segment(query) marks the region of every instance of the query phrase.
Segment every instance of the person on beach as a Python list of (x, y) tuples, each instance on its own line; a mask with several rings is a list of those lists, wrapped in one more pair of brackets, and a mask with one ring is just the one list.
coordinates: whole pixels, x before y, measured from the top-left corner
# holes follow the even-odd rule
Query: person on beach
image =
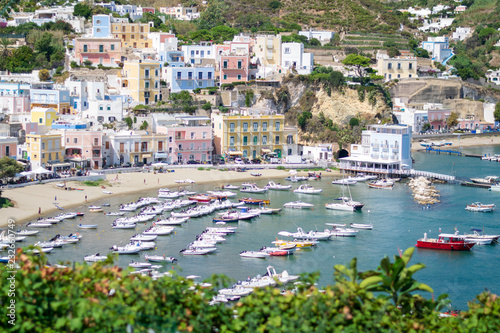
[(146, 179), (144, 179), (144, 185), (146, 185)]
[(41, 215), (41, 207), (39, 207), (38, 212), (39, 215)]
[(87, 202), (87, 195), (85, 195), (85, 202)]

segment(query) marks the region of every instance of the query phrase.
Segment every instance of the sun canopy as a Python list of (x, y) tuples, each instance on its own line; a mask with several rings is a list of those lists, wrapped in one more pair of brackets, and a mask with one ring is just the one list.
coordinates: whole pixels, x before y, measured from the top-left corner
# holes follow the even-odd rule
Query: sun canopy
[(271, 150), (270, 149), (266, 149), (265, 148), (261, 149), (261, 152), (264, 153), (271, 153)]
[(39, 175), (40, 174), (48, 174), (53, 172), (51, 171), (50, 171), (40, 166), (40, 167), (32, 171), (31, 172), (31, 173)]
[(244, 154), (240, 151), (231, 151), (230, 150), (229, 155), (242, 155)]

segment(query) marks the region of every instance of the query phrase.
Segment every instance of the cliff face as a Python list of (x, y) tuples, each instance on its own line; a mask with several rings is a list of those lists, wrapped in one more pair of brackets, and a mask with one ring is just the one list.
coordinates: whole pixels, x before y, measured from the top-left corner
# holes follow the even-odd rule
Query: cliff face
[(500, 93), (496, 91), (477, 85), (457, 80), (433, 79), (410, 79), (401, 81), (390, 88), (391, 98), (407, 98), (409, 103), (442, 103), (446, 105), (447, 100), (452, 100), (464, 98), (469, 98), (475, 100), (483, 99), (487, 103), (497, 103), (500, 99)]

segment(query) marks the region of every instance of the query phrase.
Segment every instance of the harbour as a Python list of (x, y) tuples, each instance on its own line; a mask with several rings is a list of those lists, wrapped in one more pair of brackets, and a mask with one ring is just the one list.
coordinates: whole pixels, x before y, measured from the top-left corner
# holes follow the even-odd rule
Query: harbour
[[(214, 274), (224, 274), (236, 281), (264, 273), (268, 265), (272, 265), (279, 271), (286, 269), (291, 274), (320, 271), (321, 275), (319, 281), (322, 286), (333, 283), (333, 265), (346, 264), (356, 256), (361, 270), (375, 269), (383, 255), (391, 256), (413, 245), (425, 233), (435, 238), (441, 231), (452, 233), (457, 228), (462, 234), (472, 228), (485, 228), (488, 232), (498, 234), (500, 230), (495, 213), (486, 214), (465, 212), (465, 206), (476, 201), (497, 202), (495, 193), (479, 188), (467, 188), (447, 183), (435, 184), (441, 195), (440, 202), (428, 208), (414, 202), (405, 182), (398, 183), (389, 191), (368, 188), (364, 182), (349, 187), (353, 198), (366, 204), (361, 212), (347, 212), (326, 210), (324, 205), (342, 194), (341, 186), (331, 184), (326, 178), (308, 183), (324, 191), (319, 195), (296, 194), (291, 191), (270, 191), (264, 194), (251, 194), (253, 198), (270, 199), (270, 207), (281, 208), (287, 202), (301, 200), (315, 205), (312, 210), (284, 209), (280, 214), (264, 215), (250, 220), (229, 224), (237, 227), (237, 231), (218, 247), (217, 252), (204, 256), (182, 256), (179, 252), (207, 227), (213, 227), (212, 215), (191, 219), (180, 226), (175, 226), (174, 232), (157, 240), (155, 249), (147, 251), (147, 255), (164, 255), (174, 257), (179, 261), (164, 268), (176, 270), (181, 276), (197, 275), (207, 278)], [(487, 246), (477, 246), (468, 253), (445, 252), (417, 249), (413, 261), (423, 263), (428, 267), (416, 275), (417, 279), (433, 287), (436, 295), (448, 293), (455, 308), (464, 308), (467, 302), (486, 288), (498, 293), (494, 272), (500, 261), (499, 245)], [(73, 220), (66, 220), (51, 228), (40, 229), (38, 236), (16, 244), (22, 246), (49, 239), (58, 234), (64, 235), (79, 232), (83, 237), (81, 242), (52, 251), (48, 256), (50, 263), (82, 261), (84, 256), (98, 253), (105, 255), (110, 252), (109, 248), (114, 245), (122, 246), (128, 242), (130, 237), (151, 227), (151, 222), (138, 223), (135, 229), (112, 229), (111, 224), (116, 217), (97, 213), (90, 213), (86, 204), (73, 210), (85, 212), (84, 217)], [(373, 224), (373, 230), (361, 230), (356, 237), (336, 237), (329, 241), (323, 241), (313, 248), (298, 250), (291, 256), (262, 259), (242, 258), (238, 253), (272, 245), (280, 231), (295, 232), (299, 226), (305, 231), (330, 229), (325, 223), (360, 224)], [(415, 168), (428, 170), (435, 173), (453, 173), (461, 177), (485, 176), (496, 173), (496, 164), (486, 163), (478, 159), (467, 159), (451, 155), (436, 156), (423, 153), (415, 153)], [(159, 193), (155, 190), (138, 194), (107, 198), (91, 203), (95, 205), (109, 204), (103, 212), (117, 211), (120, 204), (136, 200), (140, 197), (156, 197)], [(126, 268), (131, 260), (140, 261), (142, 255), (118, 255), (117, 265)], [(201, 193), (214, 189), (214, 185), (202, 185), (190, 184), (182, 187)], [(78, 229), (79, 224), (98, 225), (98, 229)], [(269, 180), (255, 177), (257, 186), (263, 187)], [(274, 179), (282, 184), (293, 184), (294, 189), (301, 184)], [(233, 201), (250, 195), (233, 190), (238, 194)]]

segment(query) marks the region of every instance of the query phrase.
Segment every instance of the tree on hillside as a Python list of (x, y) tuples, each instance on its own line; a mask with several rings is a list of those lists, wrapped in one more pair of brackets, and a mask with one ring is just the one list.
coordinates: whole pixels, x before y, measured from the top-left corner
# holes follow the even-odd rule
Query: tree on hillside
[(23, 166), (18, 163), (17, 162), (17, 161), (11, 158), (7, 157), (4, 157), (0, 159), (0, 180), (2, 180), (14, 177), (17, 173), (19, 173), (23, 171)]
[(446, 119), (446, 124), (448, 128), (449, 129), (450, 129), (458, 125), (459, 121), (458, 122), (459, 116), (460, 115), (456, 112), (451, 112), (450, 116)]
[(92, 14), (92, 10), (90, 6), (88, 4), (84, 3), (78, 3), (74, 6), (74, 10), (73, 15), (83, 17), (88, 20), (89, 19), (91, 18)]
[(359, 76), (362, 80), (365, 75), (365, 70), (370, 64), (370, 59), (366, 57), (360, 55), (354, 54), (350, 54), (341, 62), (345, 65), (354, 67), (355, 70), (357, 75)]
[(494, 116), (495, 121), (500, 121), (500, 102), (498, 102), (495, 107)]
[(208, 30), (214, 27), (226, 24), (225, 14), (227, 13), (229, 6), (222, 0), (210, 0), (208, 4), (208, 8), (203, 12), (201, 14), (199, 19), (198, 24), (199, 29), (206, 29)]
[(47, 69), (43, 69), (39, 71), (39, 80), (42, 82), (46, 82), (50, 80), (50, 74), (48, 70)]

